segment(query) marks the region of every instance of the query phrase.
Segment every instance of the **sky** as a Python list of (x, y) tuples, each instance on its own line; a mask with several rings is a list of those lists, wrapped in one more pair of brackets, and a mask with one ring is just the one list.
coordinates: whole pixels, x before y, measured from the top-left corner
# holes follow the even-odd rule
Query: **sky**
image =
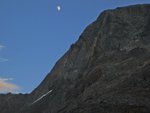
[(107, 9), (115, 9), (113, 8), (124, 6), (136, 4), (150, 3), (150, 0), (0, 0), (0, 93), (5, 93), (9, 92), (18, 93), (29, 93), (41, 83), (41, 82), (50, 71), (55, 64), (58, 59), (69, 49), (70, 45), (76, 41), (87, 25), (94, 21), (98, 16), (101, 12)]

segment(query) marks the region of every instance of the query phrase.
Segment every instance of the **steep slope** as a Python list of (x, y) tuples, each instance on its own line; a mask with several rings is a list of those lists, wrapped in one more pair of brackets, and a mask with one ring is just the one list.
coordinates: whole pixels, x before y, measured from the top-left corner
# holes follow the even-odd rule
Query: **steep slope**
[(109, 10), (105, 11), (98, 17), (96, 21), (89, 25), (81, 35), (78, 41), (70, 47), (69, 51), (58, 61), (53, 69), (47, 76), (43, 82), (39, 85), (40, 86), (31, 93), (32, 97), (31, 101), (35, 100), (39, 98), (50, 90), (52, 90), (52, 92), (44, 97), (36, 103), (32, 104), (27, 112), (36, 113), (44, 112), (45, 113), (88, 113), (111, 112), (109, 113), (132, 112), (142, 112), (149, 111), (150, 101), (150, 36), (149, 32), (150, 28), (150, 5), (136, 5), (122, 8), (118, 8), (114, 10)]
[(87, 27), (81, 35), (76, 43), (71, 45), (70, 49), (66, 52), (62, 58), (58, 61), (50, 73), (46, 77), (38, 87), (28, 96), (27, 100), (21, 108), (18, 113), (149, 113), (150, 111), (150, 31), (150, 4), (145, 4), (143, 5), (137, 5), (119, 8), (112, 10), (107, 10), (102, 13), (94, 22)]

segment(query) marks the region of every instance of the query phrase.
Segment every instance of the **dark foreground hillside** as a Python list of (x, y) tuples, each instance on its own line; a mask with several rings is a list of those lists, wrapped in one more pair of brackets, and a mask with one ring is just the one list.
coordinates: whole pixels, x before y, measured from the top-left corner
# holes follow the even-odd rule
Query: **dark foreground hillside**
[(4, 95), (0, 95), (0, 113), (150, 113), (150, 4), (145, 4), (143, 5), (137, 5), (119, 8), (112, 10), (107, 10), (102, 13), (94, 22), (87, 27), (81, 35), (76, 43), (71, 45), (70, 49), (64, 54), (51, 71), (41, 83), (31, 94), (27, 95), (14, 95), (10, 94)]

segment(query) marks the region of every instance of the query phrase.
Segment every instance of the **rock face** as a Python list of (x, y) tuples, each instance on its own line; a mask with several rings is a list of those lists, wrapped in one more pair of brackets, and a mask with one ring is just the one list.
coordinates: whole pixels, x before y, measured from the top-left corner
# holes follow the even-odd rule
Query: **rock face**
[[(11, 113), (150, 113), (150, 4), (145, 4), (143, 5), (137, 5), (119, 8), (112, 10), (107, 10), (102, 13), (95, 21), (87, 27), (81, 35), (76, 43), (71, 45), (70, 49), (68, 50), (56, 64), (50, 73), (46, 77), (38, 87), (30, 94), (23, 97), (23, 98), (17, 95), (10, 100), (9, 104), (1, 104), (1, 100), (4, 102), (8, 101), (10, 97), (7, 95), (0, 96), (0, 113), (10, 113), (7, 109), (11, 109), (13, 111)], [(15, 105), (15, 110), (13, 107), (14, 103)], [(14, 99), (16, 101), (11, 101)], [(16, 105), (17, 101), (18, 105)]]
[(0, 113), (17, 113), (21, 108), (22, 107), (23, 107), (25, 103), (28, 96), (27, 94), (13, 94), (10, 93), (6, 94), (1, 94), (0, 97)]

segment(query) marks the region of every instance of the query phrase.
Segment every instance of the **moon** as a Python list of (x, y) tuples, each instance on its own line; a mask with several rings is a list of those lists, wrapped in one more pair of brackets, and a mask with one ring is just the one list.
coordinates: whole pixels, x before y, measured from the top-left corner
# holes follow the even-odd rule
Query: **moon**
[(61, 6), (59, 4), (57, 7), (57, 11), (60, 11), (61, 10)]

